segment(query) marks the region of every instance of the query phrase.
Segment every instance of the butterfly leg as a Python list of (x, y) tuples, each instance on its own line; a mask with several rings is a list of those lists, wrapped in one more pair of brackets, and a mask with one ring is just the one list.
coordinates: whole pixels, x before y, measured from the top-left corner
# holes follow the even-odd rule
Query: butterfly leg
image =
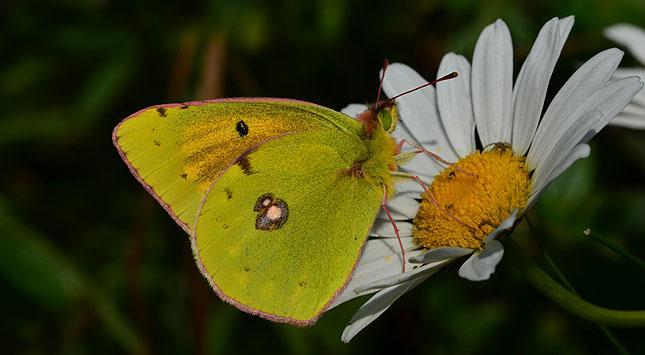
[(400, 236), (398, 228), (387, 206), (388, 201), (387, 196), (387, 189), (384, 184), (384, 194), (382, 202), (381, 207), (385, 212), (392, 225), (400, 247), (402, 258), (402, 272), (406, 272), (405, 264), (406, 258), (405, 253)]
[[(411, 142), (405, 139), (401, 139), (397, 145), (396, 149), (396, 153), (399, 154), (402, 149), (404, 144), (407, 144), (415, 148), (415, 153), (423, 153), (431, 157), (431, 158), (448, 166), (454, 165), (455, 164), (444, 159), (438, 155), (428, 150), (419, 144), (414, 142)], [(458, 171), (470, 176), (477, 177), (477, 175), (471, 172), (465, 170), (457, 166), (454, 168)]]

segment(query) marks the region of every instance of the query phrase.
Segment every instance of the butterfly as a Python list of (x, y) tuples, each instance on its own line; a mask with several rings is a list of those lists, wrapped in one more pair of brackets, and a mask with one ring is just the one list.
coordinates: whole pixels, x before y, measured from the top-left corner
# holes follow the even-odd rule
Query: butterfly
[[(199, 269), (217, 294), (225, 301), (248, 313), (274, 321), (303, 326), (313, 324), (348, 283), (379, 210), (386, 207), (387, 198), (393, 194), (397, 166), (404, 157), (391, 134), (399, 120), (394, 99), (378, 100), (355, 119), (326, 107), (298, 100), (266, 98), (232, 98), (153, 106), (132, 114), (117, 125), (113, 132), (113, 143), (133, 175), (191, 237), (192, 250)], [(421, 87), (457, 76), (453, 73)]]

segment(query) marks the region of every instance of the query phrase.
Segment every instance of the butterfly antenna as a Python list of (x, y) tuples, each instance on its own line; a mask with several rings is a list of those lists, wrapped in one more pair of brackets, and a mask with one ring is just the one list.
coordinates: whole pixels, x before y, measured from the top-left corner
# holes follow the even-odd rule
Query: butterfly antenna
[(389, 62), (388, 59), (384, 59), (382, 69), (381, 77), (379, 83), (376, 100), (375, 102), (379, 102), (381, 95), (383, 83), (386, 71), (388, 66), (389, 66)]
[(428, 86), (433, 85), (442, 81), (444, 81), (458, 77), (458, 73), (456, 72), (452, 72), (442, 77), (414, 88), (399, 94), (389, 99), (393, 101), (397, 98), (415, 91), (419, 90)]

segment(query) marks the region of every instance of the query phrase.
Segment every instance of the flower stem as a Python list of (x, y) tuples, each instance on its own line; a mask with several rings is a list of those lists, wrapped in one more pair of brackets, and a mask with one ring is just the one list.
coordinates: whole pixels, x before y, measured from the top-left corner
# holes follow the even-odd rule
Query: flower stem
[[(561, 271), (553, 260), (541, 241), (537, 236), (536, 230), (527, 213), (526, 220), (531, 235), (538, 244), (542, 251), (542, 255), (545, 261), (559, 282), (564, 285), (567, 289), (580, 298), (580, 295), (565, 275)], [(629, 355), (629, 351), (624, 347), (620, 341), (609, 328), (601, 324), (595, 324), (601, 333), (606, 337), (608, 341), (614, 348), (618, 354), (625, 355)]]
[[(545, 260), (549, 266), (553, 271), (561, 283), (573, 293), (577, 296), (580, 296), (573, 286), (563, 273), (559, 269), (548, 253), (544, 250), (542, 254)], [(626, 348), (622, 345), (617, 337), (604, 325), (600, 324), (596, 324), (602, 334), (607, 338), (609, 342), (619, 354), (624, 355), (630, 355)]]
[(512, 238), (509, 238), (506, 249), (514, 260), (514, 265), (516, 265), (527, 279), (537, 290), (570, 313), (589, 321), (600, 324), (617, 327), (641, 327), (645, 326), (645, 311), (641, 310), (630, 311), (626, 310), (616, 310), (601, 307), (586, 301), (569, 291), (553, 279), (531, 259), (526, 256), (525, 254)]

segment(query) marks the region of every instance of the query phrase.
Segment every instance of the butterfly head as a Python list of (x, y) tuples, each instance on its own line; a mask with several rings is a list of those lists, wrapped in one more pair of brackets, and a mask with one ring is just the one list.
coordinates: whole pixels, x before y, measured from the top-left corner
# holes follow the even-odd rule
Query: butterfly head
[(356, 118), (363, 123), (363, 135), (367, 138), (371, 138), (378, 127), (382, 127), (385, 132), (389, 133), (393, 132), (399, 120), (399, 118), (395, 100), (400, 97), (417, 91), (443, 81), (452, 79), (458, 76), (458, 72), (452, 72), (437, 79), (420, 85), (385, 100), (380, 99), (386, 72), (389, 62), (385, 59), (383, 65), (376, 102), (374, 104), (368, 105), (366, 110)]
[(366, 138), (371, 138), (374, 134), (375, 130), (382, 128), (387, 133), (393, 132), (399, 120), (398, 112), (394, 100), (384, 100), (368, 105), (366, 110), (357, 116), (357, 120), (363, 124), (363, 136)]

